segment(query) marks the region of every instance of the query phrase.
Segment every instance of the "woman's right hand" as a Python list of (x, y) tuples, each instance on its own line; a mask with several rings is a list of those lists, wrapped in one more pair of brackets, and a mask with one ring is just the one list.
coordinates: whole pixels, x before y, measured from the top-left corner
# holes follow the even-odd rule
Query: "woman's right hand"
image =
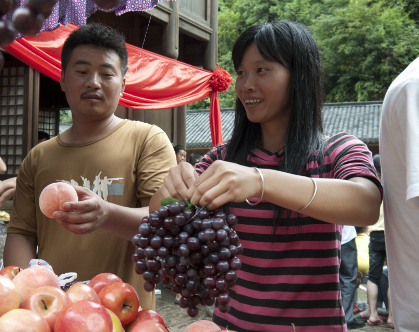
[(169, 173), (164, 179), (163, 185), (161, 188), (161, 195), (165, 198), (171, 197), (179, 200), (180, 201), (185, 201), (191, 198), (187, 196), (188, 189), (194, 184), (195, 179), (199, 177), (192, 165), (186, 162), (180, 162), (177, 166), (170, 168)]

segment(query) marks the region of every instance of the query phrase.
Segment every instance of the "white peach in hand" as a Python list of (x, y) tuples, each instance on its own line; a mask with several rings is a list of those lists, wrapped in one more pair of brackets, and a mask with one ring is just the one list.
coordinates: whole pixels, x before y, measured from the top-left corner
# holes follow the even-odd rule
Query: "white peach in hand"
[(58, 183), (53, 183), (45, 187), (42, 191), (39, 198), (39, 204), (41, 212), (46, 216), (52, 219), (54, 211), (65, 211), (63, 204), (67, 202), (77, 202), (78, 198), (76, 190), (70, 185), (66, 183), (62, 182), (56, 182)]

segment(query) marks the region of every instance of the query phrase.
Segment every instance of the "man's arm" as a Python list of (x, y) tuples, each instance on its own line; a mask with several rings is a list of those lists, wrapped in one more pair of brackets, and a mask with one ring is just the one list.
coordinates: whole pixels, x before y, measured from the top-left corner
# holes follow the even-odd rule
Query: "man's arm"
[(21, 234), (9, 233), (6, 238), (4, 253), (4, 266), (8, 266), (13, 265), (18, 266), (22, 268), (27, 268), (30, 260), (36, 258), (36, 239), (31, 237), (27, 236)]
[(15, 192), (16, 186), (16, 177), (15, 177), (0, 182), (0, 208), (7, 201), (12, 197), (13, 197)]
[(6, 172), (7, 168), (6, 164), (4, 162), (0, 156), (0, 173), (2, 173)]

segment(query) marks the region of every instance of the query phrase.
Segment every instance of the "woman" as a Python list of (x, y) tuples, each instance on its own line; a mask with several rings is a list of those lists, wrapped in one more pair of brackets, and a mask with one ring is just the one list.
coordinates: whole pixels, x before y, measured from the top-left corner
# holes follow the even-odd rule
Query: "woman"
[(321, 110), (323, 102), (320, 58), (314, 39), (305, 27), (297, 23), (281, 21), (254, 26), (241, 33), (233, 49), (233, 62), (238, 75), (235, 87), (237, 93), (235, 127), (231, 140), (212, 149), (194, 169), (185, 162), (171, 169), (162, 187), (152, 198), (150, 209), (157, 209), (161, 198), (172, 197), (183, 200), (190, 199), (192, 204), (214, 209), (227, 204), (229, 211), (239, 217), (237, 229), (244, 251), (240, 258), (243, 264), (235, 286), (229, 290), (231, 310), (225, 314), (214, 308), (214, 323), (238, 331), (293, 331), (292, 324), (296, 331), (346, 331), (346, 324), (340, 299), (339, 280), (339, 254), (342, 225), (370, 225), (378, 219), (381, 196), (381, 186), (376, 176), (369, 149), (355, 137), (341, 133), (329, 138), (322, 136)]

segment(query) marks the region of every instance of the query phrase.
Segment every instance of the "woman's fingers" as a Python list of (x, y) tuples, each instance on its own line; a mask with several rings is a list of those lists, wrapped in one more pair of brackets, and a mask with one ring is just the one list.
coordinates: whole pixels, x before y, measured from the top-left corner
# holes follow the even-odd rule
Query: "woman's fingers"
[(182, 201), (186, 201), (189, 197), (187, 193), (189, 188), (189, 187), (193, 185), (195, 180), (198, 176), (190, 163), (182, 162), (178, 166), (170, 168), (168, 176), (164, 180), (164, 184), (162, 190), (162, 194), (164, 198), (170, 197), (175, 198)]

